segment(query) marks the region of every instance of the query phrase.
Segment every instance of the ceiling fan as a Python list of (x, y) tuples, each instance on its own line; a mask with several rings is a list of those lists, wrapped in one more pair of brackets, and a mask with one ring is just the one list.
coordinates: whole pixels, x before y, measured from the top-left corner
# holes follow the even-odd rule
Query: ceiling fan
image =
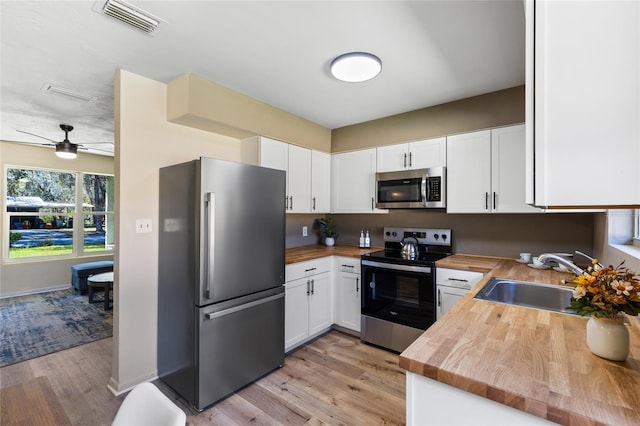
[[(83, 149), (88, 149), (83, 147), (83, 145), (73, 143), (69, 141), (68, 137), (68, 133), (74, 129), (73, 125), (60, 124), (60, 128), (65, 132), (65, 136), (64, 140), (60, 142), (29, 132), (20, 130), (15, 130), (18, 132), (31, 135), (43, 139), (50, 141), (50, 143), (43, 144), (41, 145), (46, 145), (55, 146), (56, 154), (58, 157), (66, 159), (72, 159), (76, 158), (78, 148)], [(105, 150), (95, 149), (99, 151), (110, 152)]]

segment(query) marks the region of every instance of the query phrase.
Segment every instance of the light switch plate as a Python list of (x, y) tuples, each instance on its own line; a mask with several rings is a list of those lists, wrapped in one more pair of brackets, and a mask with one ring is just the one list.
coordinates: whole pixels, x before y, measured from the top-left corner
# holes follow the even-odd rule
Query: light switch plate
[(136, 219), (136, 233), (148, 233), (152, 232), (152, 220), (150, 219)]
[(302, 229), (302, 236), (304, 237), (308, 236), (308, 230), (307, 226), (303, 226)]

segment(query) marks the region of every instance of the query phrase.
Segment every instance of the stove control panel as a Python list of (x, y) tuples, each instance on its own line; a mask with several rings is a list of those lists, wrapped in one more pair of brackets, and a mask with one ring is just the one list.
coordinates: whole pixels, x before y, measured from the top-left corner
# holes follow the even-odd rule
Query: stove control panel
[(402, 242), (403, 238), (411, 237), (416, 238), (419, 244), (437, 245), (448, 246), (452, 245), (451, 238), (451, 229), (435, 229), (413, 228), (384, 227), (384, 242)]

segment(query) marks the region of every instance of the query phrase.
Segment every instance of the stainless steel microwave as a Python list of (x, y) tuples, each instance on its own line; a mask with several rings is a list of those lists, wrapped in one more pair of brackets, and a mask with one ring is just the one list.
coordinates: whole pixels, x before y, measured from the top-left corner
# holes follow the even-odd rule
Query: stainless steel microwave
[(383, 209), (406, 208), (446, 208), (446, 167), (441, 167), (393, 172), (376, 173), (376, 207)]

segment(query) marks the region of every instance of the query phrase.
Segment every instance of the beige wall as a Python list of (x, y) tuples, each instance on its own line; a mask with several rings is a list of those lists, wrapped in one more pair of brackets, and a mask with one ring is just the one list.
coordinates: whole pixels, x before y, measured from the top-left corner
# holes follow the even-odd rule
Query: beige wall
[[(157, 319), (158, 193), (158, 176), (160, 167), (191, 160), (204, 156), (236, 161), (240, 160), (240, 144), (239, 140), (184, 126), (167, 122), (166, 99), (167, 85), (121, 70), (115, 77), (116, 190), (117, 246), (115, 257), (115, 288), (113, 374), (110, 385), (114, 391), (120, 392), (142, 381), (154, 378), (157, 373)], [(152, 219), (152, 233), (135, 234), (135, 222), (139, 217)]]
[(264, 136), (305, 147), (325, 152), (330, 152), (331, 144), (331, 131), (327, 128), (224, 87), (193, 74), (184, 74), (168, 84), (168, 112), (167, 119), (172, 122), (189, 126), (236, 138), (243, 139), (258, 135)]
[(331, 152), (341, 152), (365, 148), (443, 136), (488, 128), (520, 123), (525, 122), (524, 107), (524, 85), (513, 88), (482, 95), (432, 107), (426, 108), (333, 130), (331, 138)]
[[(67, 256), (51, 260), (44, 260), (11, 262), (6, 260), (7, 253), (5, 247), (8, 247), (8, 240), (4, 240), (8, 225), (3, 214), (2, 235), (2, 243), (0, 249), (2, 264), (0, 268), (0, 297), (4, 297), (52, 289), (71, 285), (70, 266), (81, 262), (112, 259), (114, 255), (90, 255), (79, 257), (71, 257)], [(84, 153), (80, 151), (76, 160), (66, 160), (56, 157), (53, 149), (44, 147), (2, 142), (0, 146), (0, 162), (3, 172), (2, 177), (4, 181), (7, 166), (28, 167), (50, 169), (64, 171), (78, 171), (105, 174), (114, 174), (113, 157)], [(3, 189), (0, 199), (0, 211), (5, 212), (6, 193)], [(4, 188), (4, 182), (0, 186)]]

